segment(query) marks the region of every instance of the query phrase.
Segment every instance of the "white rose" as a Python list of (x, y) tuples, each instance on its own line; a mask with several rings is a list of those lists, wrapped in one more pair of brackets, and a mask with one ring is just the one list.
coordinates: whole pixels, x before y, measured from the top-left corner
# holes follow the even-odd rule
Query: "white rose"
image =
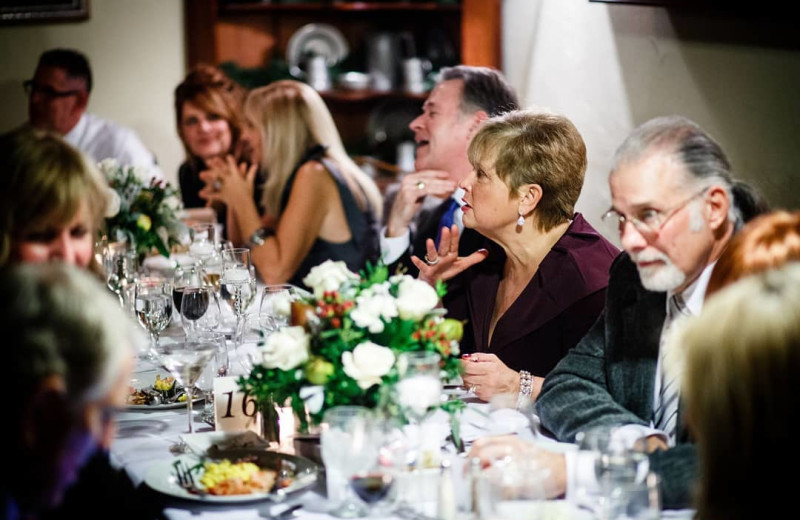
[(116, 176), (116, 172), (118, 168), (118, 164), (115, 158), (107, 158), (98, 163), (98, 167), (103, 174), (108, 180), (113, 180)]
[(358, 280), (359, 276), (347, 269), (345, 262), (328, 260), (312, 268), (307, 276), (303, 279), (303, 283), (313, 289), (315, 298), (322, 298), (325, 291), (336, 291), (345, 282), (349, 280)]
[(304, 401), (309, 412), (315, 414), (321, 410), (324, 403), (324, 387), (320, 385), (315, 386), (310, 386), (302, 387), (299, 391), (300, 398)]
[(407, 276), (400, 283), (398, 289), (397, 304), (400, 318), (407, 320), (420, 320), (438, 305), (439, 299), (434, 288), (428, 284)]
[(308, 360), (309, 356), (309, 346), (310, 342), (309, 337), (302, 327), (296, 326), (294, 327), (284, 327), (267, 338), (265, 345), (261, 350), (263, 358), (262, 365), (267, 368), (275, 368), (286, 371), (297, 367)]
[(174, 212), (180, 211), (183, 207), (182, 201), (176, 196), (169, 196), (164, 199), (163, 203), (166, 207)]
[(369, 342), (364, 342), (356, 346), (352, 352), (343, 352), (342, 357), (343, 369), (345, 373), (356, 381), (360, 388), (365, 390), (370, 387), (381, 382), (382, 377), (390, 371), (395, 361), (395, 355), (391, 349)]
[(115, 216), (119, 213), (121, 205), (121, 199), (118, 193), (112, 188), (108, 188), (107, 193), (107, 206), (105, 216), (106, 218), (110, 218)]
[(372, 333), (376, 334), (384, 331), (384, 320), (389, 321), (398, 315), (398, 311), (395, 299), (389, 295), (380, 294), (371, 296), (360, 296), (356, 301), (356, 306), (350, 315), (357, 326), (368, 329)]
[(141, 166), (135, 166), (131, 168), (136, 179), (140, 181), (144, 186), (149, 186), (151, 181), (154, 176), (152, 172), (149, 168)]

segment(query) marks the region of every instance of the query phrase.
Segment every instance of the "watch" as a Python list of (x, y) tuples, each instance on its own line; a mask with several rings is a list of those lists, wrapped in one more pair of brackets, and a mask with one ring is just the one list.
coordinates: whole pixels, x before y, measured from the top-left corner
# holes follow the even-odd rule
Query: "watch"
[(262, 227), (253, 232), (253, 233), (249, 238), (247, 242), (247, 247), (252, 248), (257, 247), (263, 245), (268, 237), (273, 236), (276, 232), (270, 228)]

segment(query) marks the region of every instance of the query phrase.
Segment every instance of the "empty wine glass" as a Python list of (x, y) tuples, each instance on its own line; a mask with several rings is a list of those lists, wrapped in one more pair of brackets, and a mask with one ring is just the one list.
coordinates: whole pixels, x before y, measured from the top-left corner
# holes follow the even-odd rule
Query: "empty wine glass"
[(196, 383), (196, 387), (203, 392), (204, 405), (201, 417), (203, 421), (212, 425), (214, 424), (214, 401), (213, 386), (215, 378), (227, 376), (230, 370), (229, 358), (226, 339), (224, 333), (218, 332), (201, 332), (197, 338), (198, 341), (211, 343), (216, 346), (216, 351), (213, 358), (207, 364)]
[(477, 490), (482, 496), (480, 501), (485, 501), (483, 514), (490, 518), (526, 520), (555, 517), (547, 514), (550, 494), (547, 489), (552, 485), (551, 470), (526, 457), (516, 457), (510, 456), (493, 462), (479, 482), (483, 489)]
[(503, 421), (509, 433), (517, 433), (523, 438), (529, 440), (536, 440), (541, 438), (541, 430), (538, 417), (535, 413), (533, 405), (530, 399), (526, 399), (520, 400), (518, 394), (504, 393), (500, 393), (491, 397), (489, 401), (489, 409), (492, 420)]
[(375, 447), (370, 437), (370, 409), (358, 406), (337, 406), (329, 409), (324, 413), (321, 425), (321, 455), (325, 465), (328, 482), (328, 499), (339, 504), (329, 514), (342, 518), (350, 518), (363, 517), (366, 512), (363, 504), (357, 501), (348, 482), (351, 477), (369, 468), (375, 456)]
[(198, 337), (201, 333), (214, 331), (219, 327), (220, 321), (220, 314), (219, 303), (212, 287), (206, 285), (198, 287), (184, 287), (182, 292), (181, 305), (180, 311), (184, 330), (187, 338), (192, 339)]
[(399, 378), (396, 389), (398, 403), (406, 416), (419, 424), (423, 421), (436, 405), (440, 404), (443, 389), (441, 377), (440, 362), (441, 358), (438, 353), (430, 351), (414, 351), (401, 353), (397, 362), (398, 374)]
[(223, 270), (221, 286), (221, 293), (222, 297), (230, 307), (236, 317), (235, 344), (236, 348), (240, 346), (245, 318), (248, 309), (255, 299), (256, 287), (255, 277), (251, 274), (250, 250), (245, 248), (235, 248), (222, 251), (223, 265)]
[(259, 315), (259, 324), (262, 330), (269, 332), (273, 332), (284, 326), (288, 326), (291, 318), (291, 302), (298, 298), (297, 288), (290, 284), (267, 284), (263, 290), (260, 304)]
[[(207, 364), (215, 355), (218, 349), (217, 345), (209, 341), (199, 340), (195, 341), (187, 339), (186, 341), (174, 343), (161, 343), (153, 347), (154, 356), (162, 367), (169, 372), (184, 389), (186, 393), (188, 428), (188, 433), (194, 433), (193, 420), (193, 404), (194, 394), (193, 389), (196, 382)], [(175, 452), (185, 451), (185, 446), (179, 445), (171, 448)]]
[(172, 304), (170, 293), (169, 284), (162, 279), (154, 278), (143, 278), (134, 284), (134, 308), (138, 321), (150, 334), (155, 347), (158, 346), (160, 333), (170, 324), (172, 313)]
[(108, 288), (117, 295), (120, 300), (121, 305), (124, 305), (122, 293), (124, 289), (130, 285), (134, 284), (138, 277), (138, 258), (135, 251), (121, 249), (122, 246), (114, 247), (109, 246), (107, 250), (108, 257), (105, 263), (106, 267), (106, 283)]

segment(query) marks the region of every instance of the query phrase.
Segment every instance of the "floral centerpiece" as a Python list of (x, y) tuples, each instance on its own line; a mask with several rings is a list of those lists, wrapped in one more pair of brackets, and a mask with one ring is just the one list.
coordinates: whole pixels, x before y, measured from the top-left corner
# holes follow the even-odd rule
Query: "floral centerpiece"
[[(360, 276), (348, 270), (343, 262), (326, 261), (312, 269), (303, 281), (314, 293), (291, 304), (293, 326), (284, 327), (268, 336), (259, 345), (259, 356), (250, 373), (238, 381), (240, 388), (261, 403), (272, 401), (280, 405), (290, 401), (295, 414), (300, 418), (300, 431), (306, 431), (309, 422), (319, 422), (325, 410), (336, 405), (359, 405), (372, 408), (381, 407), (391, 415), (403, 415), (392, 398), (391, 389), (398, 379), (398, 360), (401, 353), (411, 351), (433, 351), (441, 356), (441, 374), (443, 378), (453, 378), (459, 375), (458, 344), (463, 329), (460, 321), (444, 319), (438, 305), (446, 289), (441, 282), (435, 288), (408, 275), (389, 275), (387, 266), (370, 267)], [(283, 312), (290, 313), (290, 304), (287, 300)]]
[(105, 231), (109, 241), (130, 241), (141, 257), (150, 254), (154, 249), (161, 255), (169, 257), (171, 246), (181, 243), (181, 237), (187, 235), (186, 227), (178, 217), (178, 212), (183, 208), (178, 190), (165, 181), (156, 180), (147, 169), (119, 164), (113, 159), (106, 159), (97, 165), (106, 178), (111, 189), (111, 202), (105, 221)]

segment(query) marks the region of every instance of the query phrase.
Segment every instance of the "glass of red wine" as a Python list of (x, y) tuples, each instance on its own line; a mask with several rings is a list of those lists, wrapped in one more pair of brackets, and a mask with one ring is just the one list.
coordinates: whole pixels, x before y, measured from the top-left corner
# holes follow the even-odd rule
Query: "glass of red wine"
[(220, 319), (220, 309), (213, 287), (209, 286), (202, 286), (198, 287), (185, 287), (182, 292), (180, 311), (185, 332), (187, 339), (194, 339), (205, 333), (213, 331), (219, 327)]
[(398, 440), (402, 441), (403, 434), (399, 427), (398, 422), (388, 419), (374, 418), (369, 424), (369, 431), (368, 436), (373, 447), (372, 453), (373, 457), (369, 465), (353, 474), (349, 481), (350, 487), (359, 498), (370, 507), (369, 516), (374, 517), (388, 516), (391, 512), (387, 510), (389, 497), (396, 480), (396, 473), (401, 466), (406, 450), (398, 448)]

